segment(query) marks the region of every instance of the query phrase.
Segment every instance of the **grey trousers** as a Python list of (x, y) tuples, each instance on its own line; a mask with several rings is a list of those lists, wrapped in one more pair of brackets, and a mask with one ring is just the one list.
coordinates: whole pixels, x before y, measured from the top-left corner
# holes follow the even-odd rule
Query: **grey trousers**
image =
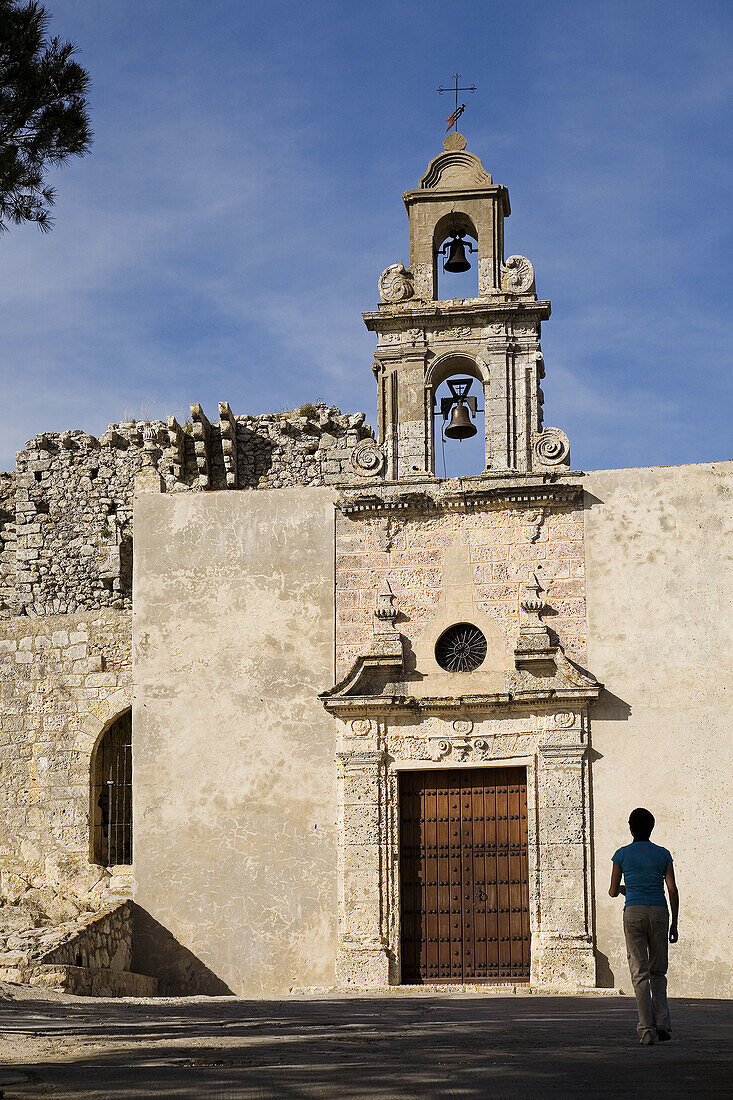
[(666, 906), (635, 905), (624, 908), (623, 920), (628, 960), (637, 1003), (639, 1021), (637, 1029), (641, 1037), (647, 1031), (655, 1033), (657, 1028), (671, 1031), (671, 1027), (667, 996), (668, 938), (669, 915)]

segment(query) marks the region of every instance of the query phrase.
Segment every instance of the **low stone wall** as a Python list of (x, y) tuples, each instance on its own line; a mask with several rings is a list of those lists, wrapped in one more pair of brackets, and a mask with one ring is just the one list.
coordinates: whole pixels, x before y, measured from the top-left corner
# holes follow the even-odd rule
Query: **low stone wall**
[(43, 987), (79, 996), (117, 997), (155, 997), (158, 993), (158, 979), (136, 973), (82, 968), (65, 965), (42, 965), (31, 969), (26, 978), (27, 985)]
[(47, 964), (60, 964), (97, 970), (128, 971), (131, 963), (132, 916), (130, 902), (109, 905), (99, 912), (82, 918), (71, 930), (59, 933), (59, 941), (51, 948), (45, 947), (37, 957), (37, 962)]
[(0, 980), (28, 983), (82, 995), (117, 996), (154, 996), (157, 990), (156, 978), (131, 972), (133, 925), (133, 908), (129, 900), (110, 904), (97, 913), (84, 915), (76, 921), (52, 928), (27, 930), (23, 935), (16, 936), (16, 950), (0, 953)]

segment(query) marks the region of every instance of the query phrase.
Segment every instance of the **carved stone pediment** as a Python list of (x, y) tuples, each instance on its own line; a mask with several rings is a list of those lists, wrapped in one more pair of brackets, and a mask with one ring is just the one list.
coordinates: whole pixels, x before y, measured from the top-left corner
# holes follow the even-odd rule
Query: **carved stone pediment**
[(459, 142), (449, 143), (454, 146), (435, 157), (430, 163), (427, 170), (418, 183), (420, 189), (432, 188), (449, 190), (488, 186), (492, 185), (492, 177), (484, 168), (478, 156), (465, 150), (465, 139), (463, 145)]
[(598, 697), (603, 686), (591, 675), (568, 660), (561, 645), (553, 641), (541, 617), (544, 604), (541, 587), (535, 573), (531, 573), (520, 606), (520, 633), (514, 652), (514, 669), (507, 672), (505, 692), (412, 697), (407, 690), (402, 638), (393, 625), (398, 612), (394, 607), (394, 598), (388, 583), (378, 596), (374, 615), (378, 624), (368, 649), (356, 659), (351, 669), (339, 683), (319, 696), (329, 712), (345, 719), (359, 714), (370, 713), (389, 715), (398, 712), (463, 715), (486, 712), (498, 708), (530, 707), (549, 703), (560, 706), (587, 704)]

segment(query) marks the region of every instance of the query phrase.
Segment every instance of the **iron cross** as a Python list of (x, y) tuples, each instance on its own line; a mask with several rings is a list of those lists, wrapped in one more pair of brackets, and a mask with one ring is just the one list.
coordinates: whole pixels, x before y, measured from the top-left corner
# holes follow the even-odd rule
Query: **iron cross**
[(437, 90), (440, 95), (446, 92), (454, 92), (455, 96), (455, 111), (445, 120), (449, 123), (447, 128), (449, 131), (452, 124), (457, 131), (457, 121), (465, 109), (466, 105), (464, 102), (459, 109), (458, 96), (459, 91), (467, 91), (472, 93), (476, 91), (476, 85), (464, 86), (458, 85), (462, 74), (454, 74), (455, 87), (444, 87), (440, 86)]

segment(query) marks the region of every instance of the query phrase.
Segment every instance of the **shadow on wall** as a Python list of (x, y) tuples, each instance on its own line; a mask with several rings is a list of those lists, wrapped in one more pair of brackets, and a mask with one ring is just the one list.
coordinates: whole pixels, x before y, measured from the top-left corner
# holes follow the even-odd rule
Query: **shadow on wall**
[(616, 987), (616, 983), (614, 974), (610, 966), (610, 961), (607, 955), (601, 952), (596, 947), (595, 951), (596, 965), (596, 984), (597, 988), (606, 988), (611, 989)]
[(591, 722), (598, 721), (627, 721), (633, 712), (631, 706), (621, 698), (604, 688), (601, 692), (598, 699), (594, 704), (591, 713)]
[[(604, 688), (591, 710), (591, 741), (592, 739), (592, 723), (599, 721), (627, 721), (632, 713), (632, 707), (622, 699)], [(595, 846), (595, 819), (593, 789), (593, 774), (599, 762), (603, 760), (603, 755), (591, 747), (588, 752), (587, 756), (591, 771), (590, 802), (589, 810), (591, 826), (590, 830), (591, 842), (591, 866), (597, 869)], [(596, 969), (596, 985), (600, 988), (616, 988), (618, 984), (608, 956), (599, 950), (596, 945), (595, 949)], [(594, 875), (593, 904), (593, 937), (596, 944), (596, 907), (595, 888), (602, 889), (602, 871), (599, 878)]]
[(144, 909), (132, 902), (132, 971), (158, 978), (158, 992), (160, 996), (234, 996), (233, 991), (196, 956), (176, 940), (173, 935)]

